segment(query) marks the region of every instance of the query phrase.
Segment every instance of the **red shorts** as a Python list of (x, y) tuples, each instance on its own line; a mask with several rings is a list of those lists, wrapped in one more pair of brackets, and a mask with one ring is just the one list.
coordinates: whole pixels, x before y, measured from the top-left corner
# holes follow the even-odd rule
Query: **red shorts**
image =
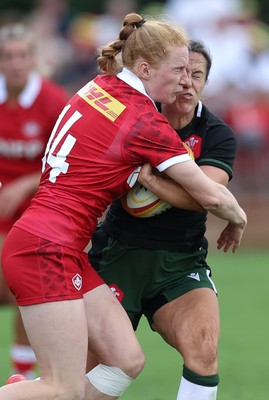
[(6, 238), (3, 249), (2, 258), (3, 271), (7, 282), (10, 289), (16, 298), (18, 305), (22, 306), (57, 301), (79, 299), (83, 297), (83, 294), (91, 290), (104, 283), (102, 279), (96, 272), (89, 263), (87, 256), (85, 252), (72, 249), (36, 236), (17, 227), (13, 227)]

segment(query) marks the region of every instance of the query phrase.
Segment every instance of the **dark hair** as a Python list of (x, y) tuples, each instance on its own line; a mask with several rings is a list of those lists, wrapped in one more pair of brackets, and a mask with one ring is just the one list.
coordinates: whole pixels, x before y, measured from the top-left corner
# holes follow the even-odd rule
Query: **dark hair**
[(209, 50), (204, 44), (203, 42), (194, 40), (190, 40), (189, 43), (188, 48), (189, 52), (194, 52), (199, 53), (203, 55), (206, 61), (206, 80), (207, 82), (208, 78), (211, 68), (212, 64), (212, 57)]

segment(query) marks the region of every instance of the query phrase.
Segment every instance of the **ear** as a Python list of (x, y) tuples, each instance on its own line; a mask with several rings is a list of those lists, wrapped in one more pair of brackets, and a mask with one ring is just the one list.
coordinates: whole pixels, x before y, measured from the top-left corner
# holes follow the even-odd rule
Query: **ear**
[(138, 75), (140, 79), (148, 80), (150, 76), (150, 68), (149, 64), (145, 61), (141, 61), (138, 66)]

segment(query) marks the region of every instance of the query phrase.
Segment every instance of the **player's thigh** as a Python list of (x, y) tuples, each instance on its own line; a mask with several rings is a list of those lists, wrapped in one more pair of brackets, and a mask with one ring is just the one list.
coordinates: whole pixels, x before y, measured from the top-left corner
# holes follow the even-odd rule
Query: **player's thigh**
[(75, 384), (79, 380), (83, 381), (85, 375), (87, 351), (88, 346), (87, 333), (87, 323), (83, 299), (59, 301), (20, 307), (23, 322), (27, 332), (29, 340), (37, 358), (41, 377), (51, 379), (57, 384), (60, 383), (66, 385)]
[(142, 315), (142, 300), (145, 288), (151, 275), (151, 257), (148, 257), (146, 252), (141, 249), (125, 244), (111, 238), (106, 240), (107, 236), (100, 229), (98, 232), (98, 244), (105, 241), (106, 245), (99, 254), (98, 268), (96, 265), (96, 257), (90, 256), (90, 261), (92, 261), (98, 273), (110, 288), (115, 296), (120, 302), (127, 313), (132, 323), (134, 330), (136, 329)]
[(125, 311), (117, 299), (107, 285), (101, 285), (85, 294), (84, 298), (86, 310), (88, 317), (89, 345), (89, 350), (93, 352), (99, 361), (104, 364), (116, 366), (122, 369), (127, 373), (135, 376), (142, 367), (144, 363), (144, 356), (142, 350), (133, 330), (132, 325)]
[(183, 354), (186, 348), (195, 345), (200, 346), (202, 341), (210, 337), (213, 341), (213, 345), (217, 347), (219, 336), (220, 327), (219, 312), (219, 306), (216, 294), (212, 289), (206, 288), (200, 288), (190, 291), (166, 304), (156, 311), (153, 316), (153, 328), (172, 346)]

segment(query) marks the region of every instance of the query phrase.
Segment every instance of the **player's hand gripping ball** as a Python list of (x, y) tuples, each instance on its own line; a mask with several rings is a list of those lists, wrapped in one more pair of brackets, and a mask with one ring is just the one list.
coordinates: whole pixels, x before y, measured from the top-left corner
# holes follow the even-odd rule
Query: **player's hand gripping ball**
[[(171, 205), (158, 198), (158, 197), (138, 182), (121, 198), (122, 205), (125, 210), (131, 215), (137, 217), (143, 218), (152, 217), (160, 214), (170, 209)], [(192, 159), (195, 159), (192, 150), (183, 142), (184, 146), (187, 150)]]

